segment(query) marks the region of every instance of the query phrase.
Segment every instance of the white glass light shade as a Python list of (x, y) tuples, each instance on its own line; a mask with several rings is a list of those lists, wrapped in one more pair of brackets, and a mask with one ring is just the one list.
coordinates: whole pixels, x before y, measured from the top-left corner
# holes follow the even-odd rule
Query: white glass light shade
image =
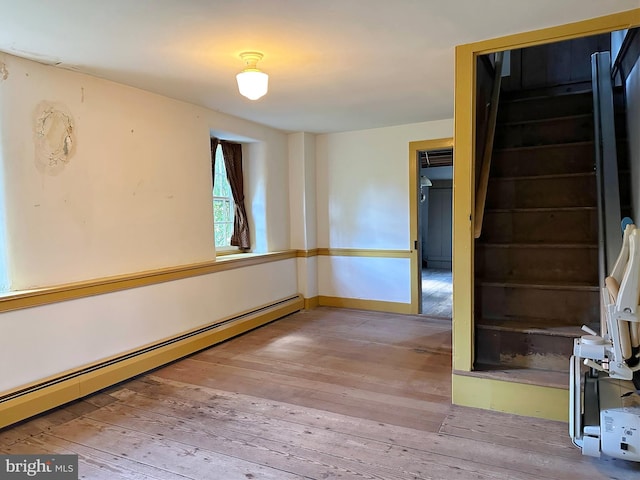
[(252, 100), (257, 100), (266, 94), (268, 90), (268, 75), (265, 73), (257, 69), (247, 69), (236, 75), (236, 77), (240, 94)]

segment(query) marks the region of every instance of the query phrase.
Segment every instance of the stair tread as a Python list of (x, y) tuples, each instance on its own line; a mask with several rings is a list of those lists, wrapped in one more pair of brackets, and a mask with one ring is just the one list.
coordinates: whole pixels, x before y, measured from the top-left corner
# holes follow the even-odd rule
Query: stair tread
[(543, 88), (523, 90), (519, 91), (505, 92), (500, 101), (506, 103), (515, 103), (541, 100), (551, 97), (555, 98), (559, 97), (580, 96), (584, 96), (589, 95), (592, 99), (593, 93), (591, 87), (578, 90), (570, 91), (554, 92), (550, 93), (548, 89)]
[(475, 284), (482, 286), (511, 287), (509, 288), (531, 288), (555, 290), (593, 291), (599, 291), (599, 286), (585, 283), (569, 283), (565, 282), (561, 283), (557, 282), (541, 282), (511, 281), (503, 282), (492, 280), (477, 280)]
[(550, 370), (546, 370), (529, 368), (506, 368), (503, 366), (481, 364), (476, 366), (474, 371), (466, 371), (454, 370), (454, 374), (459, 375), (493, 379), (503, 381), (568, 389), (569, 383), (569, 373)]
[(529, 207), (507, 208), (486, 208), (485, 213), (489, 212), (492, 213), (515, 213), (538, 212), (572, 211), (582, 211), (587, 210), (596, 211), (598, 207), (594, 206), (559, 206), (557, 207)]
[(584, 248), (595, 249), (599, 248), (597, 243), (577, 243), (573, 242), (569, 243), (547, 243), (543, 242), (533, 243), (505, 242), (483, 242), (479, 241), (476, 245), (480, 247), (501, 248), (522, 248), (541, 249), (545, 248), (570, 249), (582, 249)]
[(589, 172), (566, 173), (550, 174), (534, 175), (518, 176), (490, 177), (490, 181), (510, 181), (533, 180), (558, 179), (565, 178), (573, 178), (588, 177), (595, 176), (595, 171), (587, 171)]
[(581, 328), (581, 325), (572, 325), (562, 324), (560, 319), (553, 319), (534, 317), (517, 317), (489, 318), (483, 317), (476, 320), (476, 327), (488, 330), (509, 331), (513, 332), (532, 333), (551, 336), (559, 336), (563, 337), (576, 338), (586, 334)]
[(551, 122), (560, 121), (568, 121), (583, 118), (590, 117), (594, 116), (592, 112), (588, 112), (586, 113), (581, 113), (570, 115), (557, 116), (553, 116), (536, 119), (521, 120), (511, 121), (501, 121), (496, 124), (499, 126), (504, 126), (525, 125), (539, 123)]
[(562, 143), (548, 144), (527, 146), (509, 147), (498, 147), (494, 148), (494, 152), (512, 151), (523, 150), (547, 149), (556, 148), (568, 148), (584, 146), (593, 145), (595, 141), (591, 140), (582, 141)]

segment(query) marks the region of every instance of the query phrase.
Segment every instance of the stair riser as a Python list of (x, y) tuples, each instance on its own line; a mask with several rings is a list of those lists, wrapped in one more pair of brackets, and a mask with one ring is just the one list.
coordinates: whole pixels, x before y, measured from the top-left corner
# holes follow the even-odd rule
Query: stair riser
[(569, 371), (569, 362), (573, 346), (573, 339), (561, 336), (551, 336), (542, 334), (530, 333), (526, 334), (519, 332), (492, 330), (480, 327), (476, 331), (476, 351), (479, 352), (476, 359), (478, 363), (494, 365), (504, 368), (533, 368), (565, 372)]
[(495, 142), (495, 148), (507, 148), (580, 142), (593, 140), (594, 132), (593, 119), (590, 115), (580, 117), (573, 117), (522, 124), (505, 124), (497, 127)]
[(546, 175), (593, 172), (595, 161), (594, 143), (585, 143), (587, 144), (553, 146), (531, 149), (495, 150), (492, 158), (491, 173), (492, 177), (504, 177)]
[(520, 324), (524, 327), (532, 327), (531, 319), (553, 319), (558, 326), (580, 326), (584, 324), (597, 324), (599, 317), (599, 296), (598, 291), (545, 289), (532, 287), (526, 288), (516, 288), (508, 286), (478, 285), (475, 292), (476, 308), (476, 318), (512, 318), (514, 326)]
[(540, 242), (551, 243), (597, 243), (597, 214), (595, 210), (559, 210), (556, 211), (485, 212), (482, 234), (480, 238), (483, 242), (508, 243), (536, 243)]
[(503, 121), (507, 119), (510, 121), (517, 121), (541, 119), (548, 118), (551, 116), (562, 117), (579, 114), (593, 113), (593, 97), (591, 92), (578, 95), (564, 95), (552, 97), (543, 97), (501, 102), (498, 107), (499, 113), (499, 121)]
[(486, 203), (487, 208), (535, 208), (558, 207), (576, 207), (593, 206), (597, 205), (595, 181), (595, 174), (586, 176), (535, 179), (494, 179), (489, 184)]
[(535, 282), (544, 281), (598, 284), (598, 255), (597, 248), (554, 248), (540, 247), (536, 248), (488, 246), (484, 245), (476, 250), (476, 271), (483, 279), (491, 281), (507, 281)]

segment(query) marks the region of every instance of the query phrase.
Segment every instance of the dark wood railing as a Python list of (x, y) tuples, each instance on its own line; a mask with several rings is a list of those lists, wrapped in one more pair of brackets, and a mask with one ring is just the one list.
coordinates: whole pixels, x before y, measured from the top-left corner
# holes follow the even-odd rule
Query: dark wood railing
[(485, 207), (492, 153), (494, 140), (502, 75), (503, 52), (497, 52), (495, 58), (495, 70), (487, 126), (486, 135), (480, 168), (480, 177), (476, 191), (474, 237), (479, 238), (481, 234)]

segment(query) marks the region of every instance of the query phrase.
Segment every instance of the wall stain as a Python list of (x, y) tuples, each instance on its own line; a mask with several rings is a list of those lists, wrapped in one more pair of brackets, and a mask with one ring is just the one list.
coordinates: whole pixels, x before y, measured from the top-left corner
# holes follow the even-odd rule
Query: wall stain
[(0, 62), (0, 79), (4, 81), (5, 80), (8, 78), (9, 74), (9, 72), (4, 62)]
[(84, 87), (81, 87), (81, 103), (84, 103)]
[(49, 175), (55, 175), (61, 172), (74, 154), (75, 148), (74, 121), (67, 109), (63, 106), (43, 101), (36, 107), (34, 127), (35, 159), (38, 170)]

